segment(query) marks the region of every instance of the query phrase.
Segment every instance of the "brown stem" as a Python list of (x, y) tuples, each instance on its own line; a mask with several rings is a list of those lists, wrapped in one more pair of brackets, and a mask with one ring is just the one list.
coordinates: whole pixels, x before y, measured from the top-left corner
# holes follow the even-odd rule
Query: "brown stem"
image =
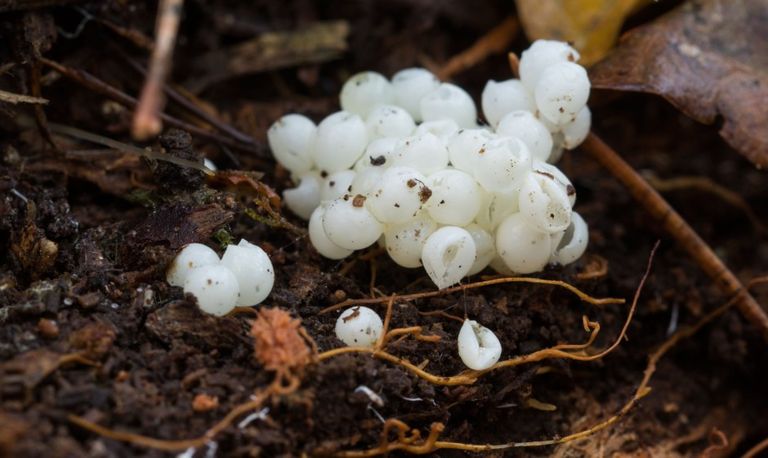
[(138, 140), (145, 140), (158, 134), (162, 128), (162, 123), (159, 115), (164, 104), (163, 87), (171, 66), (171, 62), (183, 5), (183, 0), (161, 0), (160, 2), (156, 27), (156, 38), (146, 79), (133, 120), (132, 133), (133, 137)]
[(591, 132), (581, 147), (613, 174), (629, 191), (632, 195), (650, 214), (659, 219), (665, 229), (689, 254), (716, 283), (727, 296), (738, 296), (738, 309), (763, 335), (768, 341), (768, 316), (739, 280), (695, 231), (669, 204), (664, 198), (609, 146), (593, 133)]
[[(59, 73), (83, 86), (96, 92), (129, 108), (135, 107), (138, 102), (134, 97), (116, 88), (84, 70), (74, 68), (41, 56), (40, 62), (53, 69)], [(262, 151), (254, 145), (247, 145), (242, 143), (175, 118), (165, 113), (160, 113), (160, 118), (168, 124), (179, 128), (199, 137), (208, 139), (239, 150), (261, 155)]]
[(509, 16), (503, 21), (477, 40), (471, 47), (450, 58), (450, 60), (438, 70), (437, 75), (441, 80), (447, 80), (457, 74), (474, 66), (483, 60), (491, 54), (500, 53), (506, 50), (517, 34), (519, 27), (517, 18), (513, 16)]

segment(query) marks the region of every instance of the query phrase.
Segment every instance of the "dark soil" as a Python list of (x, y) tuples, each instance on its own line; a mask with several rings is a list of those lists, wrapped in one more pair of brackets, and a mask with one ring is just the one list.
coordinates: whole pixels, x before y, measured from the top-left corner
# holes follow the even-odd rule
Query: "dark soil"
[[(164, 268), (181, 246), (197, 240), (218, 249), (230, 237), (256, 241), (273, 257), (277, 283), (265, 306), (283, 308), (299, 319), (321, 351), (341, 346), (332, 333), (337, 313), (319, 315), (320, 310), (344, 298), (367, 297), (375, 263), (375, 287), (387, 296), (431, 289), (421, 270), (405, 271), (383, 256), (349, 266), (320, 257), (305, 238), (288, 226), (304, 224), (285, 210), (286, 224), (270, 226), (270, 215), (248, 204), (240, 188), (205, 182), (199, 172), (142, 159), (56, 135), (59, 152), (52, 149), (34, 122), (34, 110), (27, 105), (0, 104), (0, 189), (0, 456), (165, 456), (170, 454), (104, 438), (68, 422), (70, 413), (107, 427), (165, 439), (195, 438), (274, 378), (254, 359), (249, 313), (214, 319), (199, 312), (192, 298), (164, 282)], [(650, 353), (668, 337), (671, 328), (689, 326), (727, 299), (607, 172), (578, 150), (568, 153), (560, 164), (578, 191), (577, 208), (592, 230), (587, 256), (569, 267), (548, 269), (541, 277), (565, 280), (595, 296), (633, 297), (656, 239), (662, 242), (626, 340), (602, 361), (584, 363), (555, 360), (496, 371), (469, 386), (445, 387), (431, 385), (398, 367), (364, 355), (346, 355), (306, 367), (298, 391), (269, 402), (267, 417), (239, 428), (236, 422), (194, 453), (198, 456), (294, 456), (376, 446), (383, 418), (398, 418), (426, 434), (432, 422), (445, 423), (444, 439), (476, 444), (549, 439), (585, 429), (615, 414), (635, 391)], [(337, 107), (336, 94), (347, 75), (368, 68), (389, 74), (403, 67), (446, 62), (513, 11), (513, 2), (293, 2), (187, 2), (171, 81), (182, 82), (205, 76), (196, 59), (262, 33), (303, 27), (320, 20), (343, 19), (350, 23), (349, 50), (340, 59), (241, 76), (213, 84), (198, 94), (227, 122), (258, 140), (248, 152), (171, 129), (154, 144), (188, 160), (207, 155), (222, 168), (265, 172), (262, 181), (280, 192), (289, 184), (288, 174), (275, 166), (264, 143), (266, 127), (284, 112), (301, 110), (317, 120)], [(503, 456), (699, 456), (710, 444), (710, 431), (722, 430), (730, 445), (708, 456), (736, 455), (768, 436), (768, 396), (763, 384), (768, 376), (768, 355), (763, 339), (732, 309), (664, 357), (651, 383), (653, 391), (616, 425), (576, 443), (510, 452)], [(583, 343), (582, 314), (602, 325), (598, 348), (613, 342), (625, 319), (629, 305), (592, 307), (562, 289), (511, 283), (411, 303), (395, 302), (392, 327), (420, 325), (443, 339), (435, 344), (407, 339), (388, 346), (391, 352), (437, 374), (452, 375), (464, 369), (454, 347), (460, 323), (440, 315), (423, 316), (419, 312), (439, 310), (493, 324), (508, 358), (564, 342)], [(146, 62), (147, 52), (95, 19), (83, 23), (83, 12), (153, 37), (155, 5), (109, 1), (0, 14), (0, 86), (3, 90), (26, 94), (33, 85), (37, 55), (86, 71), (130, 94), (138, 94), (143, 79), (129, 61)], [(704, 176), (741, 195), (763, 221), (768, 221), (768, 179), (718, 138), (715, 127), (695, 124), (657, 97), (594, 94), (591, 104), (596, 131), (642, 173), (659, 177)], [(743, 212), (711, 193), (690, 189), (664, 194), (744, 281), (768, 271), (768, 244)], [(131, 111), (76, 83), (42, 67), (42, 95), (51, 102), (43, 108), (47, 120), (129, 142)], [(486, 79), (507, 79), (506, 57), (497, 55), (455, 77), (477, 98)], [(602, 258), (608, 263), (606, 276), (580, 281), (578, 275)], [(192, 410), (198, 394), (218, 398), (218, 404), (205, 412)], [(74, 361), (59, 365), (60, 357), (74, 352), (99, 363), (95, 366)], [(364, 384), (383, 399), (381, 407), (354, 389)], [(168, 113), (194, 123), (177, 104), (169, 103)], [(537, 401), (557, 406), (553, 412), (536, 409)], [(461, 456), (461, 452), (439, 451), (436, 456)], [(250, 195), (266, 201), (264, 188)], [(513, 50), (527, 46), (521, 35)]]

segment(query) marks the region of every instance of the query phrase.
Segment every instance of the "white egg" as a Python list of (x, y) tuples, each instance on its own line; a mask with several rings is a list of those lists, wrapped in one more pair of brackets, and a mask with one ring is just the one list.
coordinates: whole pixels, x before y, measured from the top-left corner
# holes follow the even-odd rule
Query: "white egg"
[(380, 105), (372, 110), (366, 119), (366, 124), (369, 140), (387, 137), (401, 137), (411, 135), (416, 128), (415, 122), (409, 113), (404, 109), (400, 107), (392, 105)]
[(169, 267), (166, 274), (166, 280), (170, 285), (182, 287), (191, 271), (199, 267), (211, 265), (216, 265), (220, 262), (218, 254), (212, 249), (205, 245), (197, 243), (192, 243), (185, 246), (177, 255)]
[(307, 221), (316, 207), (320, 204), (321, 198), (321, 189), (323, 185), (323, 180), (318, 172), (314, 171), (310, 171), (300, 176), (298, 187), (287, 189), (283, 192), (283, 199), (289, 209), (298, 216)]
[(187, 277), (184, 286), (184, 292), (195, 296), (199, 307), (203, 312), (218, 316), (224, 316), (233, 310), (237, 303), (239, 291), (239, 285), (235, 274), (228, 268), (222, 265), (206, 265), (192, 270)]
[(273, 266), (269, 257), (260, 247), (242, 239), (238, 245), (229, 245), (221, 259), (221, 265), (230, 269), (235, 276), (239, 286), (239, 293), (236, 306), (253, 306), (262, 303), (270, 293), (274, 284), (275, 275)]
[(328, 173), (349, 169), (363, 153), (367, 144), (367, 130), (365, 124), (360, 116), (346, 111), (340, 111), (328, 116), (318, 125), (312, 150), (312, 156), (317, 168)]
[(314, 161), (312, 157), (312, 151), (317, 129), (314, 123), (308, 117), (298, 114), (288, 114), (276, 121), (267, 131), (268, 142), (275, 158), (281, 165), (295, 174), (302, 174), (308, 171), (313, 167)]
[(388, 254), (398, 265), (408, 268), (414, 268), (422, 266), (421, 255), (423, 247), (428, 237), (437, 230), (438, 225), (426, 212), (422, 211), (414, 218), (404, 223), (388, 225), (384, 231), (385, 245)]
[(515, 213), (507, 217), (499, 226), (496, 232), (496, 251), (507, 267), (512, 271), (521, 274), (527, 274), (542, 270), (548, 262), (551, 252), (551, 238), (550, 234), (539, 231), (529, 225), (521, 213)]
[(407, 222), (415, 217), (423, 205), (430, 199), (431, 191), (426, 184), (426, 177), (413, 168), (396, 166), (388, 169), (382, 174), (379, 186), (370, 191), (367, 202), (369, 209), (378, 220), (386, 224), (394, 224)]
[(340, 95), (340, 102), (342, 110), (354, 113), (364, 118), (368, 116), (370, 112), (380, 105), (389, 105), (393, 103), (394, 99), (393, 87), (386, 77), (378, 73), (370, 71), (365, 71), (354, 75), (347, 80), (343, 86)]
[(465, 229), (453, 226), (445, 226), (432, 233), (427, 239), (422, 250), (422, 263), (428, 275), (439, 289), (443, 289), (455, 284), (468, 274), (474, 263), (476, 256), (476, 248), (471, 234)]
[(470, 223), (476, 216), (481, 206), (482, 191), (473, 177), (468, 173), (458, 170), (445, 169), (434, 173), (428, 176), (426, 183), (433, 194), (424, 206), (434, 220), (438, 223), (448, 225), (464, 226)]
[(498, 82), (491, 80), (488, 81), (482, 93), (481, 102), (484, 115), (489, 124), (495, 128), (503, 117), (510, 112), (521, 110), (530, 111), (535, 111), (536, 107), (532, 95), (518, 79), (511, 79), (506, 81)]
[(337, 260), (345, 258), (353, 253), (353, 250), (343, 248), (333, 243), (328, 237), (323, 226), (323, 219), (326, 210), (327, 204), (322, 204), (315, 209), (310, 218), (308, 229), (309, 237), (310, 241), (316, 250), (323, 256), (327, 258)]
[(440, 82), (432, 73), (425, 69), (421, 68), (409, 68), (397, 72), (392, 78), (392, 83), (394, 94), (395, 103), (408, 111), (416, 122), (422, 121), (420, 103), (422, 98), (439, 87)]
[(490, 368), (500, 359), (502, 348), (500, 341), (492, 331), (473, 320), (465, 319), (459, 333), (457, 341), (458, 345), (458, 353), (463, 363), (469, 368), (473, 370), (484, 370)]
[(355, 195), (337, 199), (329, 202), (322, 220), (325, 233), (329, 240), (339, 247), (351, 250), (363, 249), (375, 243), (383, 233), (384, 227), (373, 215), (368, 209), (365, 203), (367, 197), (360, 195)]
[(442, 83), (438, 88), (427, 94), (422, 98), (420, 103), (421, 111), (421, 118), (425, 121), (431, 121), (445, 119), (453, 119), (461, 128), (467, 128), (476, 127), (477, 123), (477, 112), (474, 102), (469, 94), (463, 89), (455, 85), (448, 83)]
[(355, 347), (374, 347), (383, 331), (383, 322), (377, 313), (371, 309), (363, 306), (354, 306), (344, 311), (339, 317), (336, 322), (335, 329), (335, 333), (338, 339), (342, 341), (345, 345)]

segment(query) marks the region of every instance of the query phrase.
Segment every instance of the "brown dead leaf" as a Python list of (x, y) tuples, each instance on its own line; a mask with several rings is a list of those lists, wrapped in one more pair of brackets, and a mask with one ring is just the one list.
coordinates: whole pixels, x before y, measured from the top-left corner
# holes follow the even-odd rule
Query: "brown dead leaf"
[(648, 0), (515, 0), (522, 25), (529, 39), (554, 39), (571, 42), (581, 55), (580, 64), (589, 65), (601, 59), (611, 48), (614, 44), (624, 21), (631, 13), (650, 2)]
[(713, 124), (721, 115), (724, 121), (719, 133), (725, 140), (759, 167), (768, 166), (768, 32), (768, 3), (763, 0), (691, 0), (652, 23), (630, 31), (608, 57), (593, 68), (590, 73), (593, 86), (597, 88), (645, 92), (661, 95), (687, 115), (702, 123)]
[(209, 85), (238, 76), (310, 63), (319, 63), (338, 58), (347, 50), (347, 37), (349, 33), (349, 24), (345, 21), (329, 21), (316, 23), (295, 30), (265, 33), (251, 40), (246, 41), (228, 49), (214, 51), (198, 58), (196, 66), (203, 75), (183, 84), (197, 94)]

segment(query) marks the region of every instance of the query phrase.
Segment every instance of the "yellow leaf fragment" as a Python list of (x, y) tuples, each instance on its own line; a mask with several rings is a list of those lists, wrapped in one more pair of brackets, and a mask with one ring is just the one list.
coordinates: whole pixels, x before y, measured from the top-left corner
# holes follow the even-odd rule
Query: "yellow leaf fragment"
[(581, 54), (580, 63), (587, 66), (601, 59), (614, 45), (623, 23), (627, 16), (651, 1), (649, 0), (516, 0), (517, 8), (524, 31), (531, 41), (538, 39), (553, 39), (570, 42)]

